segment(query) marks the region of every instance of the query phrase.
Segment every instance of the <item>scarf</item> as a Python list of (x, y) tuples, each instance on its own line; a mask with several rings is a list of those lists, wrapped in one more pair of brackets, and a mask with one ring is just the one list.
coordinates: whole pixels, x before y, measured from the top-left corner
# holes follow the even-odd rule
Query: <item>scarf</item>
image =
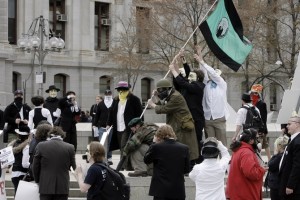
[(120, 103), (123, 105), (124, 105), (127, 99), (127, 97), (129, 93), (129, 91), (120, 91), (119, 94)]
[(259, 95), (257, 95), (251, 94), (252, 102), (252, 103), (255, 107), (260, 98)]
[(104, 104), (105, 104), (107, 108), (110, 108), (112, 104), (113, 101), (112, 96), (105, 96), (104, 99)]

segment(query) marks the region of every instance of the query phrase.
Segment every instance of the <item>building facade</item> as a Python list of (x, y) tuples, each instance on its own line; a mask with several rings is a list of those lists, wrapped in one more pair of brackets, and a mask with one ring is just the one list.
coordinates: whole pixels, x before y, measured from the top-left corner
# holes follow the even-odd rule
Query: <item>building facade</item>
[[(12, 101), (13, 97), (12, 92), (17, 89), (21, 89), (25, 91), (25, 101), (31, 106), (30, 98), (37, 94), (47, 97), (45, 91), (49, 86), (54, 84), (61, 89), (60, 96), (71, 90), (76, 92), (78, 101), (82, 108), (88, 110), (95, 100), (95, 96), (99, 94), (103, 94), (106, 89), (110, 89), (116, 94), (114, 88), (120, 80), (128, 81), (120, 63), (111, 61), (104, 62), (110, 51), (113, 46), (117, 45), (117, 40), (119, 33), (123, 31), (121, 19), (129, 19), (133, 13), (128, 11), (135, 6), (131, 0), (28, 0), (24, 1), (10, 0), (0, 0), (0, 105), (2, 109)], [(18, 48), (17, 43), (22, 34), (27, 32), (33, 20), (42, 15), (47, 21), (50, 35), (60, 36), (65, 42), (65, 48), (60, 52), (49, 52), (46, 56), (42, 67), (37, 58), (34, 58), (33, 54)], [(140, 97), (144, 103), (150, 98), (156, 82), (165, 76), (167, 69), (163, 70), (159, 70), (148, 68), (139, 72), (133, 89), (133, 93)], [(240, 96), (244, 92), (243, 83), (244, 79), (242, 73), (237, 73), (226, 71), (224, 75), (228, 84), (228, 102), (236, 111), (241, 105)], [(274, 88), (270, 87), (266, 89), (264, 98), (271, 109), (276, 110), (280, 107), (280, 100), (283, 93), (282, 89), (275, 85)], [(37, 84), (37, 76), (44, 72), (43, 84)], [(147, 41), (141, 40), (140, 42), (143, 47), (147, 46)], [(145, 53), (150, 50), (142, 47), (141, 51)], [(163, 119), (158, 118), (152, 121), (159, 121)], [(140, 7), (136, 11), (138, 12), (142, 11)]]

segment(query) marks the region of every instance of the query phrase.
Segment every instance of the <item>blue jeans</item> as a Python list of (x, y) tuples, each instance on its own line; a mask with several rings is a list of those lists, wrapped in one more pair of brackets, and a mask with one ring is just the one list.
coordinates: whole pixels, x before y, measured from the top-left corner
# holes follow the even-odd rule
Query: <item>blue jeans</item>
[[(109, 132), (109, 137), (107, 142), (107, 159), (113, 158), (112, 157), (112, 153), (113, 152), (109, 151), (108, 152), (112, 136), (112, 130), (110, 134)], [(99, 133), (99, 140), (100, 142), (103, 134), (106, 130), (106, 128), (100, 127), (99, 130), (98, 135)]]

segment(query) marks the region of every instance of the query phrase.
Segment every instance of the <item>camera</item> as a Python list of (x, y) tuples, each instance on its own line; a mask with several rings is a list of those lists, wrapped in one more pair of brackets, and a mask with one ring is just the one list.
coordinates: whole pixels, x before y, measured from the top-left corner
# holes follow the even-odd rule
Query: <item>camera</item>
[(85, 155), (82, 155), (82, 159), (87, 161), (85, 162), (88, 163), (89, 163), (87, 154), (83, 154)]

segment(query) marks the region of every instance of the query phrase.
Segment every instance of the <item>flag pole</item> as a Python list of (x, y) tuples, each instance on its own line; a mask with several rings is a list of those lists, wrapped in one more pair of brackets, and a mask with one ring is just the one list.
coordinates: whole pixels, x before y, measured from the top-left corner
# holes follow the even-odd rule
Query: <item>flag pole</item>
[[(184, 49), (187, 44), (195, 33), (199, 27), (199, 26), (204, 20), (208, 14), (211, 10), (218, 0), (215, 0), (214, 2), (204, 16), (199, 23), (190, 36), (186, 42), (181, 49)], [(140, 117), (141, 118), (142, 118), (145, 112), (148, 107), (148, 101)], [(166, 78), (170, 72), (170, 70), (168, 70), (168, 72), (166, 74), (163, 79), (167, 79)], [(171, 63), (172, 65), (175, 61), (177, 57), (175, 56), (172, 61)], [(155, 96), (153, 94), (150, 99), (151, 99)]]
[[(208, 14), (211, 10), (218, 0), (215, 0), (214, 2), (204, 16), (197, 26), (192, 33), (186, 42), (181, 49), (184, 49), (187, 44), (195, 33), (199, 27), (199, 26), (204, 20)], [(170, 70), (168, 70), (168, 71), (164, 77), (165, 80), (166, 78), (170, 72)], [(174, 63), (176, 56), (175, 56), (171, 63), (172, 64)]]

